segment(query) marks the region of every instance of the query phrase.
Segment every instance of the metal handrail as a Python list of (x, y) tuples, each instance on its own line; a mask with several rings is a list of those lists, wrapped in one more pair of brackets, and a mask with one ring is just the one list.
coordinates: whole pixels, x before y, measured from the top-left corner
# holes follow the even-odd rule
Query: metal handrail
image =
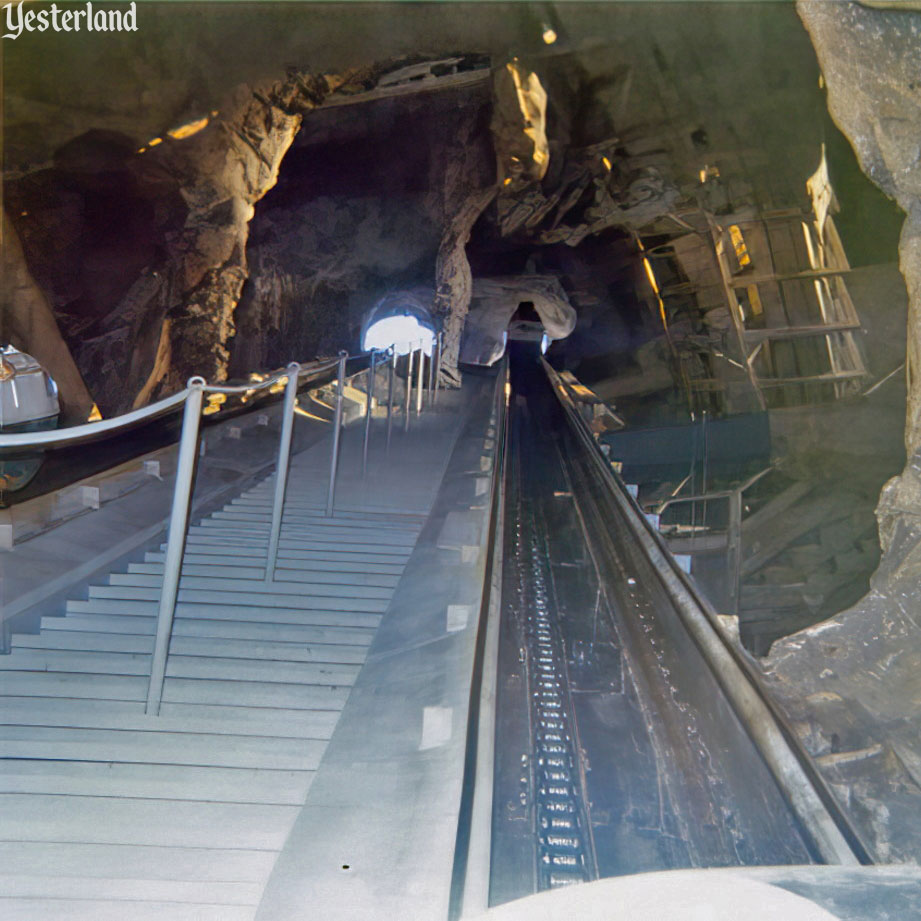
[[(241, 395), (247, 397), (283, 386), (285, 390), (264, 578), (268, 584), (274, 581), (287, 483), (298, 387), (306, 380), (315, 379), (333, 367), (337, 368), (336, 400), (326, 516), (333, 515), (343, 413), (343, 403), (348, 353), (341, 350), (336, 358), (303, 363), (292, 362), (261, 380), (239, 385), (208, 383), (200, 375), (190, 378), (184, 390), (144, 408), (110, 419), (52, 431), (0, 435), (0, 453), (70, 445), (134, 428), (139, 423), (159, 417), (182, 406), (183, 414), (165, 555), (163, 582), (157, 611), (157, 624), (145, 710), (150, 715), (159, 715), (181, 576), (196, 468), (201, 420), (207, 394)], [(370, 357), (366, 421), (362, 464), (363, 472), (367, 464), (374, 367), (378, 353), (372, 350)], [(392, 391), (394, 366), (391, 361), (391, 372), (387, 440), (389, 446), (393, 406)], [(412, 377), (407, 377), (406, 429), (409, 424)], [(417, 385), (417, 414), (421, 408), (422, 367), (420, 363)]]
[[(74, 444), (103, 435), (107, 435), (131, 428), (142, 422), (155, 419), (183, 405), (190, 398), (192, 381), (200, 382), (201, 390), (206, 393), (241, 394), (252, 394), (269, 389), (291, 373), (289, 365), (261, 381), (238, 385), (207, 384), (201, 377), (191, 378), (187, 388), (146, 407), (111, 418), (55, 430), (7, 434), (0, 434), (0, 450), (57, 447)], [(338, 359), (327, 359), (306, 363), (297, 363), (299, 379), (320, 374), (336, 365)]]

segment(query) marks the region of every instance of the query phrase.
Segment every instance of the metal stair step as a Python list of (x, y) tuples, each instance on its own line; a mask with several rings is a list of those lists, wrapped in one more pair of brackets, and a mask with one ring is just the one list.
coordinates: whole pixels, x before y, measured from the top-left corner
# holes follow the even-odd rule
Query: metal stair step
[[(145, 846), (21, 841), (7, 842), (0, 841), (0, 864), (6, 873), (28, 875), (38, 873), (83, 879), (102, 878), (134, 878), (142, 865), (146, 879), (155, 880), (218, 881), (231, 880), (264, 884), (276, 859), (275, 851), (254, 849), (199, 848), (179, 849)], [(117, 921), (129, 921), (123, 913)]]
[[(367, 654), (363, 647), (319, 643), (308, 645), (298, 642), (272, 641), (260, 642), (249, 639), (222, 639), (211, 637), (189, 637), (180, 635), (174, 630), (170, 646), (170, 655), (252, 659), (294, 662), (316, 662), (360, 665)], [(121, 634), (115, 633), (51, 631), (40, 634), (16, 634), (12, 641), (12, 650), (72, 650), (151, 654), (153, 649), (153, 635)]]
[[(295, 560), (279, 556), (276, 565), (277, 572), (297, 571), (322, 572), (334, 571), (338, 573), (369, 573), (399, 577), (405, 568), (405, 562), (386, 563), (348, 559), (344, 560), (335, 560), (304, 553), (304, 558)], [(183, 571), (188, 571), (189, 564), (200, 567), (227, 567), (229, 563), (238, 563), (243, 570), (250, 567), (264, 574), (265, 553), (260, 556), (241, 556), (235, 555), (229, 558), (222, 554), (211, 554), (187, 551), (185, 555), (186, 565)], [(152, 551), (145, 554), (145, 563), (162, 565), (165, 559), (165, 553)]]
[[(353, 586), (365, 586), (394, 589), (399, 580), (398, 576), (369, 573), (364, 571), (338, 572), (335, 566), (305, 572), (277, 567), (274, 582), (265, 584), (270, 589), (279, 582), (298, 582), (341, 586), (345, 591)], [(258, 569), (228, 566), (201, 566), (185, 563), (182, 570), (183, 584), (189, 578), (216, 579), (250, 581), (263, 583), (264, 567)], [(127, 575), (144, 575), (157, 577), (157, 584), (162, 584), (163, 565), (156, 563), (129, 563)], [(133, 582), (113, 582), (110, 577), (110, 584), (136, 584)]]
[[(334, 595), (296, 594), (300, 586), (294, 586), (290, 592), (274, 594), (257, 590), (245, 590), (241, 587), (240, 591), (212, 590), (200, 587), (181, 587), (179, 591), (179, 602), (218, 605), (232, 605), (256, 608), (277, 608), (307, 610), (334, 610), (361, 613), (384, 613), (388, 600), (377, 598), (341, 597)], [(116, 584), (108, 586), (89, 586), (89, 598), (131, 601), (159, 601), (160, 591), (155, 587)]]
[(3, 817), (3, 836), (14, 840), (27, 830), (28, 840), (170, 847), (207, 847), (218, 839), (224, 848), (263, 849), (279, 850), (283, 845), (289, 828), (299, 810), (291, 806), (195, 803), (180, 801), (18, 794), (0, 794), (0, 813)]
[[(352, 511), (336, 508), (333, 520), (342, 521), (374, 522), (384, 524), (392, 523), (414, 525), (420, 527), (424, 524), (428, 516), (424, 513), (404, 513), (397, 511)], [(273, 490), (251, 492), (232, 500), (225, 508), (255, 509), (271, 511), (273, 506)], [(286, 496), (285, 511), (291, 510), (303, 515), (323, 520), (329, 520), (325, 514), (325, 506), (318, 503), (312, 503), (296, 497)]]
[[(331, 685), (351, 685), (359, 670), (359, 665), (274, 661), (253, 659), (215, 658), (170, 654), (167, 663), (167, 677), (240, 681), (249, 681)], [(0, 671), (29, 671), (149, 676), (151, 654), (107, 652), (91, 652), (76, 650), (21, 649), (10, 655), (0, 657)]]
[[(335, 627), (177, 617), (174, 621), (173, 637), (214, 637), (245, 640), (264, 640), (289, 643), (319, 643), (363, 648), (369, 646), (374, 630), (362, 627), (341, 626)], [(43, 616), (41, 623), (42, 634), (75, 632), (112, 633), (153, 637), (156, 627), (155, 611), (148, 615), (125, 616), (120, 614), (69, 614), (64, 617)]]
[(62, 761), (89, 761), (143, 764), (169, 764), (280, 770), (315, 770), (326, 747), (326, 740), (259, 737), (163, 731), (152, 727), (145, 730), (119, 730), (40, 726), (0, 725), (0, 751), (3, 759), (29, 758)]
[(0, 713), (3, 724), (121, 730), (157, 730), (206, 734), (224, 734), (263, 737), (329, 739), (338, 719), (339, 710), (304, 710), (294, 711), (260, 708), (204, 706), (189, 704), (164, 704), (158, 716), (146, 715), (142, 701), (102, 700), (94, 701), (7, 696), (3, 698)]
[[(351, 688), (343, 685), (308, 685), (241, 681), (168, 678), (164, 686), (164, 701), (172, 703), (227, 705), (231, 706), (287, 708), (295, 710), (314, 710), (318, 709), (341, 710)], [(0, 695), (139, 701), (147, 700), (148, 676), (22, 671), (0, 671)]]
[[(279, 556), (283, 558), (298, 558), (288, 555), (292, 551), (308, 552), (312, 554), (348, 554), (348, 558), (375, 559), (386, 562), (398, 560), (406, 561), (409, 557), (412, 549), (398, 546), (386, 546), (379, 544), (350, 544), (329, 540), (302, 538), (298, 539), (292, 538), (283, 533), (280, 538)], [(218, 534), (210, 532), (204, 534), (190, 533), (187, 539), (187, 546), (193, 549), (207, 546), (208, 552), (247, 555), (254, 553), (266, 554), (267, 536), (249, 537), (237, 534)], [(165, 550), (165, 543), (160, 548)]]
[(20, 921), (124, 921), (127, 916), (133, 921), (252, 921), (256, 909), (252, 906), (241, 906), (221, 904), (208, 905), (199, 903), (185, 904), (172, 901), (148, 901), (100, 900), (92, 899), (63, 901), (57, 898), (8, 898), (0, 902), (0, 910), (7, 912), (6, 917)]
[[(130, 906), (140, 899), (154, 901), (187, 903), (191, 906), (200, 904), (232, 907), (256, 905), (261, 895), (260, 887), (254, 884), (231, 881), (210, 882), (174, 880), (164, 881), (141, 878), (133, 879), (82, 879), (70, 877), (30, 876), (0, 876), (0, 891), (5, 899), (103, 900), (122, 901), (125, 911), (131, 911)], [(136, 867), (135, 872), (143, 871), (143, 867)]]
[[(191, 603), (180, 601), (177, 605), (176, 618), (241, 622), (250, 622), (257, 618), (259, 622), (267, 624), (283, 624), (375, 628), (380, 620), (382, 614), (371, 611), (314, 610), (302, 608), (261, 608), (230, 603), (223, 604)], [(155, 617), (158, 609), (157, 599), (143, 600), (112, 597), (106, 598), (93, 597), (85, 601), (67, 601), (66, 608), (67, 614), (111, 614), (129, 617), (140, 616)]]
[[(416, 534), (404, 534), (389, 530), (378, 530), (345, 525), (297, 525), (284, 523), (281, 532), (284, 537), (311, 540), (333, 540), (338, 543), (367, 545), (373, 547), (411, 547), (416, 541)], [(207, 518), (189, 528), (189, 533), (201, 535), (212, 534), (225, 537), (238, 537), (243, 534), (250, 538), (266, 540), (269, 533), (269, 522), (239, 521), (240, 527), (235, 526), (233, 519), (217, 518)]]

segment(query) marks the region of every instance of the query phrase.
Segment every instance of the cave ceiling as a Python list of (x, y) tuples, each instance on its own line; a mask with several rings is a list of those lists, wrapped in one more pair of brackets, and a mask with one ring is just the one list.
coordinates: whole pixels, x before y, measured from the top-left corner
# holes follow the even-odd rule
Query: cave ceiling
[[(701, 171), (721, 163), (720, 193), (738, 204), (764, 207), (797, 205), (821, 152), (823, 102), (814, 53), (791, 5), (734, 3), (398, 4), (140, 3), (135, 34), (27, 34), (3, 45), (4, 205), (25, 252), (29, 273), (54, 318), (92, 397), (108, 415), (176, 390), (193, 371), (221, 379), (352, 345), (363, 309), (390, 287), (431, 286), (436, 309), (461, 327), (474, 276), (546, 271), (560, 277), (581, 319), (569, 348), (575, 358), (598, 358), (596, 375), (604, 376), (604, 355), (633, 352), (643, 344), (634, 268), (625, 244), (635, 232), (675, 234), (684, 209), (699, 205)], [(448, 61), (458, 79), (435, 91), (422, 80), (393, 91), (393, 73), (429, 61)], [(545, 99), (538, 117), (519, 125), (503, 109), (529, 82)]]

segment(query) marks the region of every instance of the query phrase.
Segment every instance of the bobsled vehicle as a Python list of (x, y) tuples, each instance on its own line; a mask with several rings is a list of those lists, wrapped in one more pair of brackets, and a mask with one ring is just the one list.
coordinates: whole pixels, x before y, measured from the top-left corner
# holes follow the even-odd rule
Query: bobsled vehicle
[[(0, 345), (0, 436), (8, 434), (41, 431), (56, 428), (58, 424), (59, 407), (57, 386), (50, 376), (34, 358), (10, 345)], [(38, 451), (4, 451), (0, 445), (0, 497), (6, 492), (21, 489), (30, 482), (42, 465), (43, 453)]]

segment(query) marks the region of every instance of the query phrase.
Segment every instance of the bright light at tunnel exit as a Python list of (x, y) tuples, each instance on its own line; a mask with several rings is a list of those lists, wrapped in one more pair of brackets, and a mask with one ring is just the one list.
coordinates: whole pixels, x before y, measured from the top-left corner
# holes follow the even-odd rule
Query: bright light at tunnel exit
[(413, 315), (398, 315), (381, 318), (370, 325), (364, 333), (361, 344), (364, 351), (375, 349), (383, 350), (393, 346), (397, 355), (405, 355), (421, 346), (426, 356), (431, 356), (434, 342), (434, 331), (423, 324)]

